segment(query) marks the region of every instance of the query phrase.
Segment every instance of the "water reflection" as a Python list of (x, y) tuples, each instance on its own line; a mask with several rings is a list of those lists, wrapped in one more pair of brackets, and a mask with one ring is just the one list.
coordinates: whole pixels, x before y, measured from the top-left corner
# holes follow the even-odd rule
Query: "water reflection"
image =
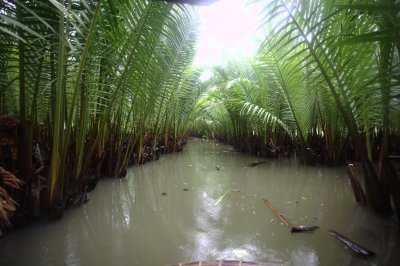
[[(144, 266), (165, 265), (188, 261), (219, 259), (237, 259), (272, 262), (290, 265), (396, 265), (399, 261), (399, 242), (396, 232), (397, 220), (378, 217), (368, 209), (358, 206), (354, 199), (344, 168), (307, 167), (292, 160), (270, 160), (255, 167), (248, 167), (249, 163), (261, 159), (230, 151), (231, 147), (203, 141), (192, 141), (181, 154), (167, 155), (160, 160), (130, 170), (126, 179), (106, 179), (101, 181), (95, 191), (91, 193), (89, 205), (68, 211), (63, 220), (55, 223), (38, 223), (12, 233), (0, 240), (0, 265), (137, 265)], [(328, 234), (325, 230), (333, 228), (377, 253), (378, 257), (374, 260), (363, 260), (355, 256), (339, 241)], [(268, 198), (275, 208), (285, 215), (291, 224), (317, 225), (322, 228), (311, 234), (292, 234), (262, 202), (261, 197)], [(231, 187), (230, 192), (216, 205), (217, 200)]]
[(290, 254), (290, 261), (291, 265), (306, 265), (313, 266), (320, 265), (320, 263), (318, 259), (318, 257), (314, 250), (305, 247), (301, 247), (299, 248), (291, 251)]

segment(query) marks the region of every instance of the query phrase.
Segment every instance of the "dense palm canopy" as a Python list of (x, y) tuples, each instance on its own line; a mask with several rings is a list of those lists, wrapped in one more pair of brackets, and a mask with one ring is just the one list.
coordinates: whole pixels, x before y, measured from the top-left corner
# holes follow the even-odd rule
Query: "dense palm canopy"
[[(0, 114), (4, 117), (0, 130), (6, 142), (2, 147), (2, 154), (12, 152), (8, 169), (28, 184), (20, 196), (24, 202), (31, 197), (31, 186), (47, 178), (46, 190), (51, 208), (63, 205), (75, 196), (88, 191), (91, 176), (104, 172), (110, 176), (123, 176), (126, 168), (134, 155), (137, 162), (142, 162), (144, 147), (175, 149), (181, 137), (189, 134), (209, 135), (235, 145), (242, 150), (261, 155), (269, 155), (271, 142), (286, 149), (285, 156), (293, 149), (306, 162), (323, 161), (331, 165), (358, 158), (364, 168), (366, 191), (370, 201), (376, 209), (386, 213), (390, 211), (390, 194), (399, 207), (399, 181), (394, 176), (388, 157), (399, 136), (400, 116), (399, 55), (400, 51), (399, 6), (395, 1), (342, 1), (338, 0), (310, 1), (260, 0), (265, 5), (262, 26), (266, 33), (256, 57), (251, 59), (232, 60), (228, 65), (215, 67), (213, 78), (205, 82), (200, 81), (201, 70), (194, 69), (191, 64), (195, 53), (197, 22), (195, 9), (188, 5), (167, 3), (162, 1), (84, 0), (55, 1), (5, 0), (0, 3)], [(380, 167), (376, 170), (372, 164), (374, 149), (380, 147)], [(10, 131), (7, 120), (20, 126)]]
[[(398, 22), (399, 5), (392, 1), (289, 1), (265, 1), (264, 25), (267, 35), (260, 47), (257, 57), (246, 63), (231, 63), (223, 70), (215, 69), (215, 83), (218, 88), (214, 102), (220, 108), (214, 108), (210, 116), (221, 117), (221, 109), (229, 116), (224, 125), (220, 125), (222, 120), (214, 119), (218, 125), (216, 134), (226, 136), (228, 127), (234, 142), (242, 145), (242, 149), (262, 154), (271, 137), (275, 143), (287, 145), (287, 138), (291, 138), (291, 144), (295, 145), (297, 153), (306, 161), (321, 160), (333, 164), (358, 157), (364, 170), (366, 191), (370, 201), (377, 210), (385, 213), (390, 212), (390, 186), (393, 194), (398, 194), (399, 182), (391, 168), (387, 158), (398, 144), (399, 116), (399, 33)], [(373, 149), (379, 149), (380, 165), (378, 171), (372, 166)]]
[[(188, 129), (190, 114), (201, 93), (194, 95), (192, 88), (196, 88), (199, 73), (191, 69), (191, 62), (194, 55), (197, 29), (196, 15), (191, 6), (175, 5), (157, 1), (3, 1), (0, 7), (1, 25), (1, 70), (0, 113), (14, 116), (20, 125), (17, 138), (1, 130), (11, 147), (16, 146), (18, 155), (13, 161), (13, 172), (24, 180), (35, 179), (31, 169), (44, 168), (39, 174), (48, 178), (48, 192), (51, 206), (61, 202), (75, 194), (84, 191), (91, 169), (106, 168), (108, 175), (121, 176), (135, 152), (140, 161), (144, 133), (148, 131), (156, 135), (156, 139), (173, 134), (174, 140)], [(109, 162), (107, 167), (100, 165), (105, 159)], [(29, 160), (33, 155), (34, 147), (36, 152), (33, 161)], [(5, 121), (3, 128), (8, 127)]]

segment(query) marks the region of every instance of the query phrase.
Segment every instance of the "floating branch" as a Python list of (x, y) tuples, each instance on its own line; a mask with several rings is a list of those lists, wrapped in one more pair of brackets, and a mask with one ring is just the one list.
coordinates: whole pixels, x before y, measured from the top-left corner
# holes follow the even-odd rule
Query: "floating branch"
[(274, 213), (282, 222), (282, 223), (286, 225), (284, 226), (290, 227), (288, 220), (280, 213), (275, 209), (267, 199), (263, 198), (262, 199), (263, 201)]
[[(279, 211), (277, 211), (267, 199), (263, 198), (262, 199), (263, 201), (274, 213), (281, 221), (286, 227), (290, 227), (290, 225), (288, 221), (283, 214), (279, 213)], [(306, 232), (312, 232), (320, 228), (318, 227), (320, 226), (305, 226), (301, 225), (299, 226), (295, 226), (291, 227), (291, 233)]]
[(217, 201), (215, 204), (216, 206), (218, 204), (228, 195), (232, 188), (229, 188)]

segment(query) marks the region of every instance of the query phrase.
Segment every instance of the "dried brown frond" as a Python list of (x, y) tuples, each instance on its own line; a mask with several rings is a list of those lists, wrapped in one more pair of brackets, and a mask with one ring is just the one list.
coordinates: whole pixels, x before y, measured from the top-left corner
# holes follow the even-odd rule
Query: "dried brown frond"
[(11, 226), (10, 220), (13, 214), (16, 209), (17, 203), (11, 198), (6, 190), (2, 187), (0, 187), (0, 232), (3, 227), (7, 226)]
[(15, 175), (5, 170), (4, 168), (0, 167), (0, 179), (2, 179), (4, 184), (16, 189), (20, 189), (24, 182), (16, 177)]
[[(2, 234), (2, 230), (7, 227), (11, 226), (10, 220), (14, 213), (18, 204), (10, 196), (5, 187), (0, 186), (0, 235)], [(9, 188), (20, 189), (24, 183), (24, 182), (19, 179), (13, 174), (1, 167), (0, 168), (0, 184)]]

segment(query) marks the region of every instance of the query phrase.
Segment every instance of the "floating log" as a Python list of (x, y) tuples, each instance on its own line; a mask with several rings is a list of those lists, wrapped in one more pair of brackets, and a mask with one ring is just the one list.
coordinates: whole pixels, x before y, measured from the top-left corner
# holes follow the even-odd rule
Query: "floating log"
[(358, 255), (360, 255), (364, 257), (372, 257), (376, 255), (375, 253), (369, 250), (354, 242), (348, 238), (336, 231), (332, 230), (328, 230), (329, 233), (334, 236), (340, 240), (348, 246)]
[(320, 226), (304, 226), (300, 225), (302, 226), (293, 226), (291, 229), (291, 233), (306, 232), (312, 232), (320, 228), (318, 227)]
[(274, 213), (281, 221), (281, 222), (286, 225), (285, 226), (289, 227), (289, 223), (287, 219), (280, 213), (275, 209), (267, 199), (263, 198), (262, 199), (263, 201)]
[(363, 205), (366, 205), (367, 202), (364, 190), (359, 182), (354, 170), (354, 166), (352, 163), (348, 163), (346, 166), (346, 171), (348, 172), (351, 183), (355, 197), (357, 202)]
[(263, 162), (253, 162), (248, 164), (248, 166), (252, 167), (256, 166), (260, 164), (266, 163), (266, 161), (261, 161)]
[(171, 265), (172, 266), (281, 266), (282, 264), (271, 263), (259, 262), (251, 262), (239, 260), (217, 260), (213, 261), (199, 261), (186, 263), (182, 263)]

